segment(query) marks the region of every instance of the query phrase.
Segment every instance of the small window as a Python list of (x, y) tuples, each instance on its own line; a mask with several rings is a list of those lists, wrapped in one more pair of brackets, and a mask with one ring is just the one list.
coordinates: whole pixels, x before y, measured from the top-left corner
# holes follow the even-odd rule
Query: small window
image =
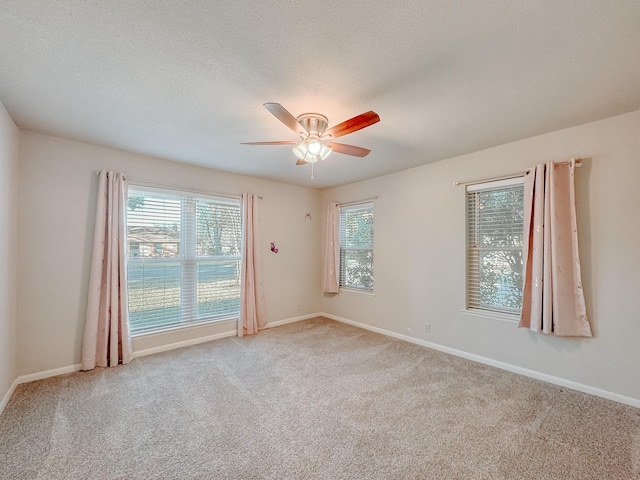
[(519, 314), (522, 306), (523, 262), (523, 209), (524, 205), (523, 186), (523, 179), (519, 178), (467, 186), (467, 308), (514, 314)]
[(340, 287), (369, 291), (373, 291), (374, 284), (373, 261), (373, 244), (374, 210), (372, 202), (358, 204), (341, 207), (340, 222), (340, 270), (339, 281)]

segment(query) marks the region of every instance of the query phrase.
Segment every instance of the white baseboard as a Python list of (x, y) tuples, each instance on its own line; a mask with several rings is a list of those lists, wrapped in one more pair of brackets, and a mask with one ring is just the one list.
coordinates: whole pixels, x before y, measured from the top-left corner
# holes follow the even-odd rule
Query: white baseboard
[(309, 314), (290, 318), (272, 322), (268, 323), (267, 328), (271, 328), (287, 324), (318, 317), (319, 316), (326, 316), (325, 314), (319, 313), (315, 313), (313, 314)]
[(477, 362), (546, 382), (578, 391), (635, 407), (640, 409), (640, 399), (626, 396), (605, 390), (546, 374), (474, 354), (433, 343), (412, 337), (365, 324), (330, 314), (320, 313), (314, 316), (323, 316), (327, 318), (405, 341)]
[[(200, 337), (193, 339), (155, 347), (134, 352), (134, 358), (136, 358), (176, 349), (207, 342), (228, 337), (237, 336), (237, 328), (229, 331), (204, 337)], [(282, 325), (320, 316), (322, 314), (310, 314), (271, 322), (267, 324), (267, 328), (271, 328)]]
[(227, 337), (237, 336), (237, 329), (203, 337), (200, 337), (188, 340), (159, 346), (133, 352), (133, 357), (136, 358), (176, 349), (199, 344)]
[(1, 415), (9, 401), (19, 383), (17, 377), (13, 382), (4, 396), (0, 402), (0, 415)]
[(81, 370), (81, 364), (77, 364), (69, 366), (58, 368), (26, 375), (19, 376), (17, 380), (18, 384), (26, 383), (47, 378), (56, 376), (75, 372)]

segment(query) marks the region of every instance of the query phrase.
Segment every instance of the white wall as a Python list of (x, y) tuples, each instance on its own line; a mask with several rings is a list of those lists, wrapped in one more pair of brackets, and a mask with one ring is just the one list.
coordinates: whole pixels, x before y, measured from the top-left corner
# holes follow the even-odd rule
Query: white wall
[[(319, 311), (320, 274), (317, 258), (321, 236), (318, 193), (312, 190), (245, 176), (226, 173), (78, 142), (22, 131), (20, 148), (19, 243), (18, 301), (20, 306), (18, 372), (23, 375), (79, 364), (80, 359), (93, 233), (97, 183), (96, 170), (110, 169), (124, 172), (131, 178), (182, 186), (214, 193), (239, 194), (245, 191), (261, 194), (263, 260), (269, 321), (277, 321)], [(235, 324), (226, 322), (169, 334), (157, 335), (134, 340), (134, 352), (235, 329)], [(268, 246), (271, 241), (276, 242), (280, 253), (272, 254)], [(312, 214), (313, 220), (304, 220), (307, 212)]]
[[(322, 195), (322, 212), (329, 201), (347, 202), (379, 195), (375, 203), (375, 226), (374, 241), (375, 297), (343, 293), (333, 296), (325, 295), (322, 301), (322, 311), (344, 318), (537, 372), (640, 400), (640, 347), (640, 310), (636, 303), (640, 290), (640, 113), (634, 112), (616, 117), (377, 178), (324, 191)], [(584, 165), (576, 171), (580, 255), (588, 313), (595, 335), (593, 339), (554, 338), (517, 328), (515, 324), (461, 313), (465, 300), (465, 187), (452, 185), (454, 181), (509, 174), (549, 160), (561, 161), (582, 156)], [(424, 323), (430, 323), (431, 333), (425, 333)]]
[(18, 190), (18, 158), (19, 132), (1, 101), (0, 104), (0, 413), (2, 409), (2, 402), (17, 376), (17, 292), (16, 288), (17, 280), (17, 241), (18, 219), (16, 211)]

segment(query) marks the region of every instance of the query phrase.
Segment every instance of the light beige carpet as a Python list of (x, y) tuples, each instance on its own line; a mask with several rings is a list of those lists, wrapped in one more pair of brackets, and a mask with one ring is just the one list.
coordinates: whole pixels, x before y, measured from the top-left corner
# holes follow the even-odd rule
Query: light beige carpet
[(134, 360), (127, 366), (66, 375), (19, 386), (0, 419), (0, 479), (491, 479), (640, 479), (640, 410), (519, 376), (329, 320), (315, 319), (267, 330), (254, 337), (230, 338)]

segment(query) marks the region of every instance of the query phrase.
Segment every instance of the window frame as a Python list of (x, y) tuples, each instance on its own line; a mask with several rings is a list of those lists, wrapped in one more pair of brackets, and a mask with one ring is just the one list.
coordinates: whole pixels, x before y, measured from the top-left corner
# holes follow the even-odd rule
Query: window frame
[[(470, 217), (470, 193), (497, 191), (506, 191), (518, 186), (522, 187), (524, 195), (524, 175), (520, 176), (466, 185), (465, 192), (465, 307), (462, 311), (468, 314), (477, 315), (513, 322), (518, 320), (521, 313), (522, 305), (517, 309), (492, 305), (481, 305), (480, 292), (481, 273), (471, 274), (472, 252), (478, 255), (483, 251), (513, 251), (522, 250), (522, 245), (503, 249), (495, 248), (480, 248), (471, 246), (471, 236), (470, 230), (472, 223), (477, 228), (479, 221), (479, 216), (475, 213), (473, 221)], [(473, 301), (472, 284), (474, 277), (477, 282), (475, 286), (475, 295), (479, 300)], [(522, 210), (524, 210), (525, 199), (523, 194)], [(478, 270), (480, 266), (479, 258), (476, 262)]]
[[(339, 273), (338, 277), (339, 291), (362, 294), (363, 295), (374, 295), (375, 282), (374, 267), (374, 243), (375, 221), (375, 206), (372, 200), (357, 202), (340, 205), (339, 236)], [(343, 216), (347, 211), (370, 210), (373, 218), (371, 230), (371, 243), (366, 246), (360, 246), (356, 247), (344, 245), (345, 237), (343, 227)], [(354, 252), (356, 251), (366, 251), (371, 252), (371, 266), (372, 284), (371, 288), (363, 287), (353, 284), (347, 284), (343, 283), (346, 276), (345, 272), (346, 264), (344, 260), (346, 252)]]
[[(127, 184), (127, 204), (131, 191), (171, 196), (180, 199), (180, 213), (179, 246), (176, 257), (156, 257), (130, 256), (128, 252), (125, 258), (126, 271), (128, 277), (130, 264), (149, 264), (180, 263), (179, 281), (180, 285), (180, 314), (178, 320), (148, 327), (131, 328), (131, 336), (135, 337), (155, 334), (167, 331), (184, 329), (201, 325), (229, 321), (235, 321), (239, 318), (240, 306), (238, 297), (238, 309), (232, 312), (219, 315), (198, 315), (198, 264), (207, 261), (219, 261), (238, 262), (238, 284), (241, 285), (242, 244), (244, 240), (244, 227), (242, 217), (242, 206), (240, 197), (223, 196), (212, 193), (199, 192), (168, 187), (151, 186), (141, 182)], [(238, 217), (240, 238), (238, 255), (198, 255), (197, 250), (197, 205), (199, 201), (233, 205), (238, 208), (239, 213)], [(128, 248), (128, 228), (125, 228), (125, 243)], [(130, 297), (129, 281), (127, 277), (127, 301)], [(129, 211), (127, 206), (125, 225), (128, 225)], [(183, 316), (185, 311), (191, 312), (191, 319)], [(129, 316), (131, 324), (131, 310)], [(153, 247), (155, 253), (155, 243)]]

